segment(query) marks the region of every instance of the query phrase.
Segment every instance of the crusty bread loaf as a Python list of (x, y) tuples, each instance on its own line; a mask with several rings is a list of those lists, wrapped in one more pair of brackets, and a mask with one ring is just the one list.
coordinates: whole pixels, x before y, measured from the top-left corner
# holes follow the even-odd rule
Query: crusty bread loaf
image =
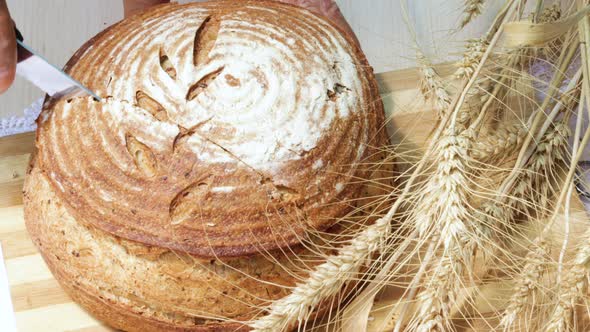
[(160, 6), (120, 22), (86, 43), (65, 67), (68, 72), (103, 98), (100, 103), (88, 97), (47, 102), (38, 120), (37, 155), (32, 161), (25, 186), (25, 216), (28, 230), (56, 278), (77, 302), (114, 327), (132, 331), (200, 331), (237, 330), (273, 299), (280, 298), (316, 264), (321, 263), (324, 252), (297, 246), (313, 232), (326, 230), (355, 207), (352, 203), (367, 189), (359, 179), (368, 178), (378, 147), (385, 142), (382, 106), (370, 67), (361, 51), (333, 25), (301, 8), (268, 1), (218, 1), (210, 3)]

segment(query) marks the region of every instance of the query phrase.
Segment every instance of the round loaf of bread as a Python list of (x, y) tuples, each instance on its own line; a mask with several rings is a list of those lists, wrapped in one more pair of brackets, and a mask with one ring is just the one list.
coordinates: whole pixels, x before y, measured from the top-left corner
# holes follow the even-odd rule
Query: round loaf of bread
[(368, 179), (380, 147), (385, 141), (382, 106), (371, 69), (359, 48), (332, 24), (303, 9), (270, 1), (217, 1), (209, 3), (161, 5), (114, 25), (85, 44), (66, 65), (67, 72), (102, 97), (100, 102), (88, 97), (47, 101), (38, 121), (36, 156), (32, 159), (25, 187), (25, 218), (29, 232), (57, 279), (71, 296), (98, 317), (116, 328), (133, 331), (223, 331), (240, 329), (274, 299), (282, 297), (317, 264), (321, 263), (327, 253), (313, 246), (315, 235), (330, 229), (342, 217), (356, 212), (354, 203), (367, 189), (362, 179)]

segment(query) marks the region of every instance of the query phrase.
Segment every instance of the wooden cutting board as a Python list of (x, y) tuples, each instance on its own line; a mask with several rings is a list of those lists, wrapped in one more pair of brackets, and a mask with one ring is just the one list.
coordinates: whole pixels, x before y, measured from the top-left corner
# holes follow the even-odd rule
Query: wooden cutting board
[[(2, 245), (18, 330), (22, 332), (40, 332), (74, 331), (85, 332), (112, 331), (89, 315), (68, 297), (51, 274), (28, 236), (24, 225), (22, 203), (22, 188), (27, 161), (34, 146), (34, 133), (24, 134), (0, 138), (0, 245)], [(400, 71), (390, 72), (377, 75), (383, 100), (390, 120), (388, 124), (393, 141), (404, 138), (404, 146), (409, 149), (420, 147), (427, 138), (436, 120), (436, 116), (425, 103), (417, 90), (418, 78), (416, 70), (411, 69)], [(442, 66), (439, 70), (443, 73), (449, 72), (450, 66)], [(424, 110), (417, 113), (410, 110)]]

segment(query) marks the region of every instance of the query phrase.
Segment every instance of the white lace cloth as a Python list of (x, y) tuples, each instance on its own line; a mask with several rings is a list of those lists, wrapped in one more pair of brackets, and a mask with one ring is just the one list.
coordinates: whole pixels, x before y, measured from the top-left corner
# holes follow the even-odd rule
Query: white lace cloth
[(6, 118), (0, 119), (0, 137), (12, 135), (20, 133), (28, 132), (36, 130), (36, 125), (35, 121), (39, 114), (41, 110), (44, 98), (40, 98), (27, 108), (23, 112), (23, 116), (14, 116)]

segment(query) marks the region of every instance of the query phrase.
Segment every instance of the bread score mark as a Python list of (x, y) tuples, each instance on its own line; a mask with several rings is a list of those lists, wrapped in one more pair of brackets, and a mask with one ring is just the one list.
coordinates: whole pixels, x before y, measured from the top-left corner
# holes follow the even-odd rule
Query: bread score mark
[(177, 194), (172, 200), (169, 206), (169, 213), (172, 226), (173, 225), (178, 225), (193, 218), (198, 207), (197, 203), (204, 200), (211, 186), (205, 181), (209, 178), (206, 177), (191, 184)]
[(167, 112), (162, 105), (146, 93), (140, 90), (136, 91), (136, 101), (138, 107), (147, 111), (155, 118), (160, 121), (168, 121), (168, 116)]
[(170, 60), (168, 56), (164, 51), (163, 49), (160, 49), (159, 56), (159, 62), (162, 69), (174, 80), (176, 80), (177, 74), (177, 72), (174, 66)]
[(204, 63), (207, 59), (210, 52), (213, 48), (217, 39), (218, 34), (220, 29), (220, 23), (219, 19), (208, 16), (199, 27), (196, 32), (195, 35), (193, 47), (193, 64), (197, 66)]
[(157, 173), (157, 162), (154, 153), (147, 146), (136, 139), (136, 138), (129, 134), (127, 134), (125, 138), (126, 142), (126, 146), (129, 153), (130, 154), (139, 170), (144, 174), (149, 177), (154, 177)]
[(221, 67), (210, 73), (205, 75), (189, 88), (186, 98), (187, 101), (190, 101), (196, 98), (200, 94), (207, 89), (207, 88), (221, 73), (224, 69), (224, 67)]

